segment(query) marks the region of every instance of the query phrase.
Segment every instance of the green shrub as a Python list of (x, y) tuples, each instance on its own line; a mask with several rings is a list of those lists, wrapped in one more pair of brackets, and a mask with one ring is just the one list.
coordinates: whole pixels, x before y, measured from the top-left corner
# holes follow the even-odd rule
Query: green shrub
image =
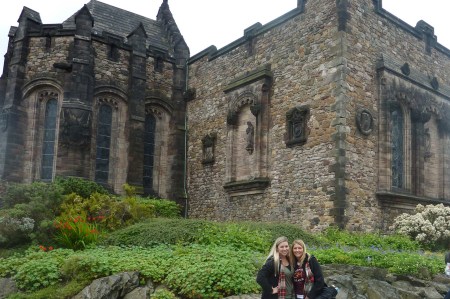
[(34, 219), (26, 217), (16, 218), (5, 215), (6, 216), (0, 216), (0, 244), (2, 247), (9, 248), (21, 244), (27, 243), (31, 241), (31, 237), (35, 227), (35, 223)]
[(170, 200), (164, 199), (147, 198), (147, 199), (143, 198), (142, 201), (155, 207), (155, 216), (157, 217), (168, 218), (180, 218), (181, 208), (176, 202)]
[(317, 248), (310, 252), (318, 258), (320, 264), (346, 264), (370, 267), (375, 267), (387, 269), (390, 273), (406, 275), (412, 275), (424, 279), (430, 279), (430, 277), (442, 272), (442, 257), (434, 255), (426, 254), (422, 252), (404, 252), (393, 250), (385, 250), (365, 248), (361, 249), (332, 247), (333, 248)]
[(0, 245), (3, 247), (8, 247), (26, 244), (31, 241), (36, 244), (49, 242), (53, 231), (51, 223), (55, 216), (60, 213), (60, 205), (63, 199), (62, 189), (56, 185), (39, 182), (29, 184), (8, 184), (5, 192), (3, 196), (3, 207), (0, 211)]
[(186, 244), (192, 242), (197, 239), (201, 228), (210, 222), (202, 220), (188, 219), (175, 219), (155, 218), (144, 222), (138, 223), (122, 229), (111, 232), (101, 243), (107, 245), (111, 245), (142, 246), (147, 247), (162, 244), (174, 244), (181, 243)]
[(382, 235), (378, 233), (372, 233), (350, 232), (333, 227), (330, 227), (321, 234), (320, 240), (323, 240), (322, 244), (332, 244), (333, 246), (348, 247), (362, 248), (385, 249), (415, 251), (419, 249), (419, 244), (416, 242), (403, 235)]
[(154, 217), (173, 218), (180, 218), (181, 207), (175, 202), (170, 200), (151, 197), (141, 198), (143, 197), (138, 197), (136, 191), (136, 187), (132, 186), (128, 184), (123, 184), (123, 188), (126, 194), (126, 198), (134, 198), (142, 204), (149, 205), (154, 207)]
[(266, 251), (271, 245), (271, 236), (269, 232), (265, 230), (260, 230), (256, 231), (237, 223), (218, 223), (214, 222), (206, 225), (201, 228), (195, 241), (200, 244), (222, 246), (230, 246), (240, 250), (254, 250), (262, 252)]
[(98, 222), (99, 226), (104, 229), (113, 230), (147, 219), (154, 217), (155, 213), (155, 208), (153, 204), (140, 198), (132, 197), (121, 198), (113, 195), (96, 193), (91, 194), (88, 199), (81, 196), (73, 193), (66, 196), (61, 207), (62, 213), (62, 217), (76, 217), (81, 216), (87, 219), (98, 218), (102, 220)]
[(268, 247), (264, 248), (261, 252), (268, 253), (273, 243), (278, 237), (282, 236), (286, 236), (290, 242), (296, 239), (302, 239), (306, 244), (311, 245), (318, 245), (323, 246), (329, 244), (323, 240), (319, 241), (316, 234), (312, 234), (307, 232), (297, 225), (286, 223), (255, 222), (237, 222), (239, 226), (245, 227), (252, 231), (257, 232), (261, 231), (268, 232)]
[(92, 194), (96, 193), (103, 194), (109, 194), (109, 192), (102, 186), (93, 181), (88, 180), (83, 178), (73, 177), (57, 177), (55, 180), (55, 184), (63, 189), (63, 194), (67, 195), (73, 193), (77, 194), (84, 198), (89, 198)]

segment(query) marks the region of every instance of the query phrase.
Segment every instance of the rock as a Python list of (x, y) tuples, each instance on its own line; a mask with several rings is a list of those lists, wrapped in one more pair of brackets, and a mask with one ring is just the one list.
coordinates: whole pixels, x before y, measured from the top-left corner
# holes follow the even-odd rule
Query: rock
[(128, 293), (122, 298), (125, 299), (150, 299), (151, 290), (147, 287), (137, 287), (129, 293)]
[(0, 299), (7, 298), (9, 294), (16, 293), (18, 290), (15, 281), (11, 278), (0, 278)]
[[(450, 278), (440, 275), (438, 275), (431, 280), (423, 280), (416, 277), (390, 274), (384, 269), (371, 268), (345, 265), (322, 265), (325, 281), (329, 285), (334, 285), (339, 287), (339, 292), (335, 299), (442, 299), (450, 288)], [(162, 288), (168, 288), (164, 285), (155, 285), (151, 280), (147, 280), (145, 286), (139, 286), (139, 272), (127, 272), (111, 276), (97, 279), (72, 299), (115, 299), (119, 298), (128, 299), (150, 299), (153, 292)], [(223, 299), (259, 299), (261, 294), (241, 294), (227, 297)], [(1, 284), (0, 294), (5, 287)]]
[(373, 299), (399, 298), (400, 298), (400, 296), (396, 288), (394, 287), (390, 284), (384, 281), (373, 280), (369, 280), (368, 282), (367, 293), (368, 298)]
[(79, 293), (72, 299), (116, 299), (122, 297), (133, 290), (139, 286), (139, 272), (125, 272), (114, 275), (97, 279), (93, 281), (90, 285), (86, 287)]

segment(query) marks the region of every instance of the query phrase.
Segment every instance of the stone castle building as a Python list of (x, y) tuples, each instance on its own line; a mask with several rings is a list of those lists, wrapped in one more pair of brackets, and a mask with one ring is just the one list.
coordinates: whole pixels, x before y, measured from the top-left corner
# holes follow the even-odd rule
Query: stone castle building
[(432, 26), (421, 20), (414, 28), (383, 9), (381, 0), (298, 0), (297, 7), (265, 25), (257, 23), (244, 30), (243, 36), (221, 49), (212, 46), (192, 57), (165, 0), (162, 4), (155, 21), (96, 1), (92, 0), (62, 24), (43, 24), (37, 11), (24, 7), (17, 27), (12, 27), (0, 87), (0, 179), (19, 182), (50, 181), (57, 176), (76, 176), (94, 180), (119, 193), (124, 182), (136, 186), (145, 194), (155, 194), (175, 200), (184, 206), (189, 217), (226, 220), (288, 221), (309, 229), (322, 229), (332, 224), (351, 230), (386, 229), (396, 214), (413, 209), (417, 204), (450, 204), (450, 50), (438, 43)]

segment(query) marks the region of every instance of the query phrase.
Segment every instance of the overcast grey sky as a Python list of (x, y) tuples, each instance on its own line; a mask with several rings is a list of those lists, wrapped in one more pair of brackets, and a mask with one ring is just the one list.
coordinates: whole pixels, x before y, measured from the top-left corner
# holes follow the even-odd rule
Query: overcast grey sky
[[(193, 55), (212, 45), (220, 48), (241, 37), (244, 29), (258, 22), (265, 24), (297, 6), (297, 0), (229, 0), (225, 1), (215, 0), (169, 0), (169, 5), (176, 22)], [(61, 23), (90, 0), (67, 0), (63, 1), (45, 0), (4, 0), (1, 5), (0, 12), (0, 73), (3, 68), (3, 58), (7, 48), (8, 34), (10, 26), (17, 26), (17, 21), (24, 5), (40, 13), (41, 19), (44, 24)], [(450, 0), (429, 0), (425, 1), (421, 0), (382, 0), (384, 8), (414, 27), (418, 21), (422, 19), (434, 27), (439, 42), (450, 49), (450, 17), (449, 12)], [(102, 0), (102, 2), (154, 19), (163, 0)]]

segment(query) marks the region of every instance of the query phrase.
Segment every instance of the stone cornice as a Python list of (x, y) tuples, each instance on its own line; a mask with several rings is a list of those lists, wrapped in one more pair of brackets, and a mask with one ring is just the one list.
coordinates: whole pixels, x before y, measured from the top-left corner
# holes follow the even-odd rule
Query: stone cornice
[[(215, 46), (213, 45), (193, 56), (189, 59), (188, 64), (191, 64), (207, 55), (209, 61), (213, 60), (227, 53), (241, 45), (245, 44), (248, 40), (245, 35), (238, 39), (218, 50), (217, 50)], [(252, 37), (256, 37), (282, 24), (298, 15), (302, 14), (304, 11), (304, 6), (303, 4), (277, 18), (266, 24), (256, 28), (252, 31)], [(244, 30), (244, 34), (246, 33), (248, 28)], [(250, 26), (253, 27), (254, 25)]]

